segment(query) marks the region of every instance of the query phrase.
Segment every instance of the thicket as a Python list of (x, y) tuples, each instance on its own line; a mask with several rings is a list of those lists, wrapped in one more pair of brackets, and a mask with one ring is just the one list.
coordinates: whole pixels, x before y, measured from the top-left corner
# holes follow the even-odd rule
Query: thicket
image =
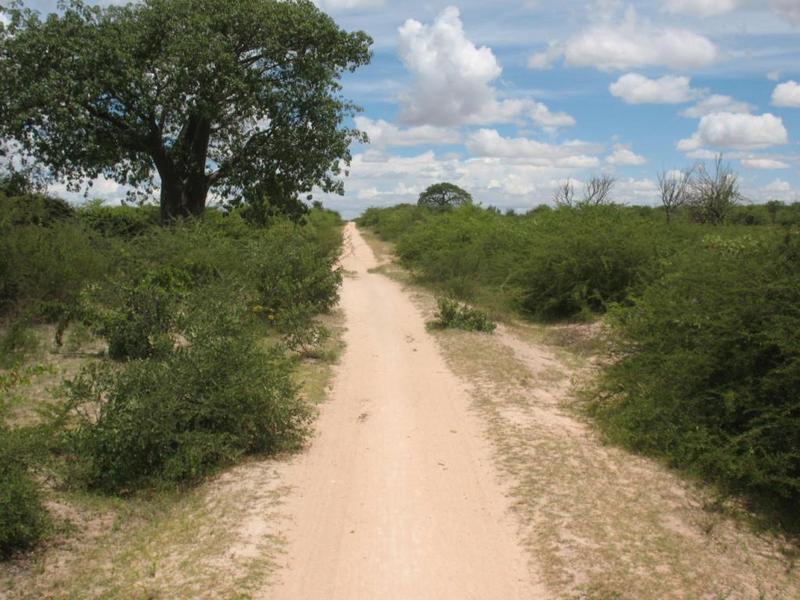
[(469, 206), (440, 214), (408, 206), (367, 210), (360, 222), (395, 244), (398, 257), (420, 280), (479, 307), (500, 308), (541, 320), (607, 315), (614, 339), (591, 410), (611, 439), (717, 483), (720, 487), (758, 500), (757, 506), (781, 509), (784, 516), (795, 512), (800, 498), (800, 234), (800, 205), (773, 204), (731, 207), (724, 223), (698, 222), (690, 209), (676, 210), (668, 223), (661, 209), (619, 206), (539, 208), (522, 215)]
[(584, 317), (605, 312), (610, 304), (628, 301), (629, 296), (659, 274), (665, 257), (690, 236), (683, 227), (664, 228), (658, 220), (623, 207), (610, 205), (540, 209), (524, 215), (504, 215), (472, 205), (442, 213), (406, 206), (389, 209), (369, 209), (359, 222), (374, 229), (381, 237), (396, 242), (397, 255), (421, 280), (433, 283), (446, 293), (467, 301), (480, 300), (496, 309), (517, 310), (536, 318), (546, 320)]
[(71, 328), (79, 325), (107, 343), (106, 357), (91, 361), (78, 375), (64, 384), (60, 402), (43, 425), (50, 435), (30, 437), (41, 442), (30, 460), (16, 460), (21, 448), (17, 429), (0, 430), (0, 548), (4, 554), (35, 542), (46, 522), (38, 482), (30, 474), (45, 454), (61, 473), (66, 484), (117, 494), (130, 494), (144, 487), (190, 483), (245, 454), (277, 451), (295, 446), (305, 433), (310, 412), (294, 384), (295, 350), (320, 340), (324, 334), (313, 318), (335, 306), (342, 275), (336, 265), (341, 245), (341, 220), (337, 214), (315, 208), (296, 223), (275, 216), (262, 226), (253, 226), (236, 211), (209, 210), (203, 217), (160, 227), (153, 208), (110, 207), (93, 204), (63, 211), (61, 201), (31, 196), (9, 198), (0, 194), (0, 320), (5, 367), (21, 363), (31, 339), (26, 332), (36, 323), (54, 323), (58, 345)]
[(796, 508), (800, 499), (800, 235), (791, 232), (780, 235), (745, 236), (729, 239), (709, 234), (701, 246), (675, 256), (666, 275), (652, 283), (629, 307), (614, 310), (611, 321), (620, 334), (616, 337), (615, 358), (605, 370), (601, 400), (594, 407), (612, 438), (640, 450), (660, 455), (673, 465), (685, 468), (739, 492), (745, 492)]

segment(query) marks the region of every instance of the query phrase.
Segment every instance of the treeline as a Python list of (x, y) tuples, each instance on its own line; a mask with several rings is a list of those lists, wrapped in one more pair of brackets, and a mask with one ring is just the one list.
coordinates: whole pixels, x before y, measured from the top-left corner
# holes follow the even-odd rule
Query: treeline
[(795, 514), (800, 497), (800, 205), (771, 204), (766, 206), (738, 206), (728, 214), (726, 224), (714, 226), (692, 222), (690, 211), (680, 213), (668, 224), (662, 209), (610, 205), (551, 208), (543, 206), (521, 215), (472, 206), (436, 211), (409, 205), (366, 211), (359, 222), (396, 244), (397, 256), (417, 277), (442, 292), (501, 314), (510, 312), (541, 321), (605, 318), (612, 328), (612, 345), (590, 407), (610, 439), (665, 459), (670, 464), (712, 481), (722, 488), (758, 500), (761, 507), (778, 508), (785, 519)]
[[(330, 310), (337, 300), (342, 273), (336, 266), (341, 244), (341, 220), (337, 214), (314, 208), (298, 223), (279, 217), (252, 220), (240, 211), (207, 210), (203, 217), (160, 227), (158, 207), (109, 207), (93, 202), (76, 209), (58, 198), (0, 189), (0, 557), (35, 543), (47, 529), (48, 517), (43, 505), (42, 472), (52, 485), (127, 496), (140, 490), (189, 484), (246, 454), (278, 451), (296, 446), (304, 436), (311, 414), (293, 376), (298, 356), (314, 348), (327, 334), (313, 317)], [(45, 406), (36, 426), (20, 426), (11, 419), (6, 392), (30, 370), (44, 324), (54, 331), (56, 347), (77, 333), (105, 343), (104, 356), (88, 357), (80, 373), (64, 383), (52, 405)]]

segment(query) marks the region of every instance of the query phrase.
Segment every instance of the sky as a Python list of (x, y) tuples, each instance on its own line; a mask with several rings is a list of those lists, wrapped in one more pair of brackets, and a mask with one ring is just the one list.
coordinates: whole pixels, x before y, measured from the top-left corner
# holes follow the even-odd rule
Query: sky
[[(354, 124), (369, 134), (371, 144), (355, 146), (344, 197), (324, 197), (325, 205), (351, 217), (368, 207), (413, 202), (428, 185), (447, 180), (468, 190), (481, 204), (523, 210), (551, 201), (554, 189), (568, 178), (579, 188), (588, 177), (604, 173), (616, 178), (615, 200), (631, 204), (658, 204), (657, 174), (687, 167), (721, 153), (740, 177), (742, 191), (749, 202), (800, 201), (800, 0), (442, 0), (316, 0), (345, 30), (365, 30), (375, 39), (372, 63), (343, 78), (343, 95), (364, 108)], [(122, 193), (113, 182), (101, 181), (91, 193), (115, 199)], [(55, 8), (55, 1), (33, 1), (26, 4), (46, 12)]]

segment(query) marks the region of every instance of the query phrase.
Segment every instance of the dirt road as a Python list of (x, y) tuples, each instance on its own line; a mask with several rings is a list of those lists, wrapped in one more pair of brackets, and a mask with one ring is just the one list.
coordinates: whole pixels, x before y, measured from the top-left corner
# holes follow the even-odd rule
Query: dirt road
[(516, 536), (516, 527), (508, 511), (508, 504), (491, 461), (491, 450), (479, 420), (470, 410), (470, 400), (460, 380), (449, 371), (417, 308), (398, 283), (368, 271), (377, 264), (373, 253), (352, 223), (346, 228), (345, 276), (341, 304), (346, 316), (346, 350), (336, 374), (328, 403), (323, 407), (310, 448), (289, 467), (285, 480), (293, 489), (285, 507), (291, 519), (286, 557), (275, 583), (265, 596), (285, 600), (498, 599), (547, 598)]

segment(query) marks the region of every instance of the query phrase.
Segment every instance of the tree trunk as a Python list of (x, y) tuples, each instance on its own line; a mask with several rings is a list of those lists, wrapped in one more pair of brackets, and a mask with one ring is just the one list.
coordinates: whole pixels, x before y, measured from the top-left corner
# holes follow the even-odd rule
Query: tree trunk
[(179, 147), (166, 151), (160, 143), (153, 154), (154, 161), (161, 179), (161, 193), (160, 200), (162, 225), (167, 225), (181, 218), (199, 217), (204, 213), (209, 186), (209, 179), (205, 172), (210, 130), (210, 124), (206, 118), (190, 117), (179, 136)]

